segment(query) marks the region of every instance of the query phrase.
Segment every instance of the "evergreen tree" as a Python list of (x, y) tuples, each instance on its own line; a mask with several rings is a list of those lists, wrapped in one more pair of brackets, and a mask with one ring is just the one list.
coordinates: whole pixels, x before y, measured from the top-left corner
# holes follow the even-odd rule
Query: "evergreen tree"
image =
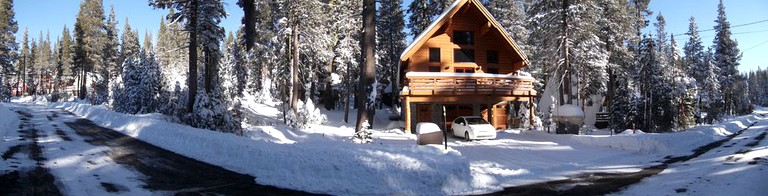
[(520, 48), (523, 51), (528, 51), (528, 47), (527, 43), (529, 31), (525, 26), (527, 17), (525, 12), (526, 2), (522, 0), (487, 0), (483, 3), (493, 17), (497, 20), (504, 29), (512, 38)]
[(657, 53), (656, 42), (650, 38), (646, 37), (641, 42), (638, 60), (640, 68), (635, 80), (638, 82), (640, 92), (642, 96), (642, 109), (640, 121), (640, 128), (647, 131), (654, 132), (658, 132), (670, 130), (673, 126), (674, 112), (670, 112), (676, 108), (673, 107), (669, 93), (671, 89), (668, 85), (668, 79), (664, 74), (664, 66)]
[(735, 100), (737, 100), (735, 89), (737, 84), (738, 71), (737, 69), (741, 56), (736, 40), (732, 39), (731, 36), (730, 24), (727, 20), (725, 13), (725, 8), (721, 0), (718, 6), (718, 18), (715, 20), (716, 24), (714, 27), (716, 34), (713, 42), (714, 52), (713, 56), (715, 65), (719, 68), (719, 72), (718, 72), (720, 85), (723, 95), (724, 105), (723, 112), (730, 115), (734, 114), (735, 110)]
[[(528, 28), (532, 32), (539, 32), (530, 35), (529, 42), (531, 49), (531, 64), (542, 65), (540, 78), (548, 77), (545, 83), (552, 84), (545, 88), (544, 96), (557, 95), (559, 104), (580, 104), (590, 95), (602, 95), (608, 90), (605, 81), (608, 81), (607, 69), (609, 53), (604, 46), (605, 44), (600, 38), (600, 21), (602, 17), (603, 8), (598, 5), (596, 0), (565, 0), (561, 1), (538, 1), (531, 5)], [(558, 132), (575, 132), (576, 127), (558, 126)], [(544, 111), (549, 111), (546, 107), (549, 103), (540, 104), (545, 106)]]
[(146, 113), (159, 112), (161, 108), (167, 100), (162, 96), (164, 81), (160, 67), (155, 60), (153, 52), (141, 53), (136, 57), (128, 57), (123, 66), (123, 70), (121, 80), (116, 82), (116, 84), (122, 83), (122, 86), (114, 87), (112, 91), (114, 98), (112, 105), (114, 110), (120, 112), (131, 114), (142, 114)]
[(94, 104), (98, 104), (106, 102), (110, 99), (109, 94), (109, 85), (111, 80), (119, 75), (118, 67), (119, 49), (119, 40), (118, 36), (119, 32), (117, 28), (117, 22), (114, 11), (114, 7), (111, 7), (110, 12), (105, 25), (105, 39), (101, 62), (102, 67), (98, 70), (99, 79), (96, 83), (95, 88), (95, 97), (92, 99)]
[(17, 74), (16, 72), (17, 77), (16, 82), (16, 92), (17, 92), (15, 96), (23, 96), (26, 92), (27, 67), (27, 63), (29, 62), (29, 57), (28, 59), (29, 53), (28, 44), (29, 44), (27, 27), (25, 29), (22, 41), (19, 58), (17, 60), (16, 66)]
[(376, 46), (375, 37), (376, 33), (375, 24), (375, 20), (376, 8), (374, 0), (363, 0), (363, 34), (360, 43), (362, 51), (362, 58), (360, 72), (360, 78), (357, 93), (356, 103), (358, 107), (358, 111), (356, 127), (356, 134), (355, 138), (365, 143), (370, 143), (370, 134), (367, 130), (371, 128), (375, 111), (376, 86), (377, 84), (376, 79), (375, 58)]
[(150, 53), (154, 54), (155, 52), (153, 45), (153, 37), (152, 35), (149, 31), (145, 31), (144, 40), (140, 50), (143, 54), (148, 56)]
[(73, 55), (72, 45), (73, 41), (68, 29), (65, 25), (62, 32), (62, 36), (58, 42), (59, 47), (57, 48), (56, 63), (57, 74), (56, 76), (54, 89), (57, 93), (60, 89), (59, 86), (71, 79), (73, 75), (73, 63), (72, 59)]
[(10, 92), (4, 92), (7, 90), (5, 78), (13, 69), (13, 63), (17, 58), (18, 42), (17, 44), (15, 35), (18, 30), (18, 25), (15, 19), (15, 13), (13, 7), (13, 0), (0, 0), (0, 98), (8, 96)]
[(39, 67), (37, 63), (38, 58), (38, 52), (39, 52), (36, 40), (32, 39), (30, 41), (27, 64), (26, 69), (27, 67), (26, 75), (22, 77), (27, 78), (26, 86), (29, 90), (30, 95), (37, 95), (38, 91), (38, 75)]
[[(188, 57), (184, 50), (187, 46), (188, 36), (179, 22), (169, 21), (162, 19), (158, 34), (156, 49), (157, 51), (157, 58), (162, 68), (164, 74), (167, 78), (167, 86), (173, 86), (177, 83), (179, 83), (181, 88), (186, 87), (185, 82), (187, 77), (186, 70), (188, 66)], [(169, 15), (175, 15), (174, 9), (169, 9)]]
[(128, 19), (126, 18), (122, 36), (121, 37), (122, 42), (120, 52), (120, 56), (118, 60), (119, 64), (123, 64), (126, 59), (133, 57), (135, 58), (138, 57), (140, 47), (139, 42), (138, 33), (131, 28)]
[(221, 0), (202, 1), (198, 0), (151, 0), (150, 5), (156, 8), (169, 9), (175, 9), (179, 12), (167, 17), (185, 21), (185, 28), (189, 33), (188, 51), (189, 57), (189, 72), (187, 82), (189, 95), (188, 98), (187, 108), (190, 113), (193, 112), (197, 95), (197, 50), (199, 40), (205, 56), (205, 64), (204, 85), (206, 91), (210, 93), (213, 76), (217, 73), (213, 70), (218, 62), (218, 43), (223, 39), (224, 33), (222, 28), (218, 26), (222, 18), (226, 16)]
[(710, 48), (704, 53), (703, 64), (706, 69), (703, 80), (701, 83), (701, 92), (705, 95), (700, 95), (699, 99), (700, 99), (702, 109), (706, 114), (704, 121), (711, 124), (716, 120), (720, 118), (723, 112), (724, 102), (723, 97), (723, 93), (721, 90), (718, 73), (720, 72), (719, 67), (714, 63), (712, 48)]
[(402, 0), (393, 0), (381, 4), (379, 11), (378, 9), (376, 28), (378, 36), (377, 37), (377, 73), (381, 73), (376, 81), (381, 81), (382, 85), (380, 89), (389, 88), (388, 90), (382, 90), (377, 94), (382, 94), (386, 91), (392, 93), (391, 105), (394, 106), (398, 96), (394, 93), (399, 92), (398, 89), (399, 84), (397, 84), (399, 59), (400, 53), (406, 48), (406, 36), (404, 32), (405, 25), (404, 14), (401, 8)]
[(432, 9), (430, 5), (430, 0), (413, 0), (409, 5), (407, 10), (409, 17), (407, 26), (410, 31), (410, 36), (416, 37), (424, 31), (431, 23), (432, 18), (434, 11), (430, 10)]
[(87, 94), (86, 83), (87, 78), (87, 73), (102, 68), (100, 64), (103, 53), (105, 35), (104, 12), (101, 0), (84, 0), (80, 5), (80, 10), (77, 16), (75, 24), (75, 54), (73, 58), (75, 65), (79, 67), (80, 83), (78, 98), (85, 99)]
[(407, 27), (411, 30), (409, 34), (415, 37), (417, 36), (422, 32), (447, 8), (454, 2), (450, 0), (414, 0), (409, 5), (407, 11), (409, 15)]
[(684, 52), (684, 58), (683, 62), (687, 72), (695, 79), (699, 82), (702, 82), (706, 76), (705, 75), (706, 71), (706, 67), (704, 67), (703, 59), (704, 47), (698, 33), (698, 27), (694, 17), (691, 17), (687, 34), (690, 37), (683, 48)]

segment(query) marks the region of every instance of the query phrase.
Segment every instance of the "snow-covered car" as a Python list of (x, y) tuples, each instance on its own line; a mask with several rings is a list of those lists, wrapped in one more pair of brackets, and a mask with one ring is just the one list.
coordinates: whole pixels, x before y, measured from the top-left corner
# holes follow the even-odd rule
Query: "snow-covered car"
[(477, 139), (496, 139), (496, 130), (493, 126), (480, 116), (460, 116), (455, 119), (452, 124), (451, 129), (454, 136), (461, 137), (465, 138), (466, 141)]

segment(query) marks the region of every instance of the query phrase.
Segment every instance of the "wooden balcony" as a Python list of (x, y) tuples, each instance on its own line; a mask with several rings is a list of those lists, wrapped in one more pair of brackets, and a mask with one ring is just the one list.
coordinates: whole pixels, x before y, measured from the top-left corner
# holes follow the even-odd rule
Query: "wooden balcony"
[(535, 79), (527, 76), (519, 76), (496, 74), (474, 73), (425, 72), (409, 72), (406, 74), (407, 82), (407, 86), (400, 92), (401, 96), (449, 96), (472, 95), (512, 96), (535, 96), (536, 92), (533, 85)]

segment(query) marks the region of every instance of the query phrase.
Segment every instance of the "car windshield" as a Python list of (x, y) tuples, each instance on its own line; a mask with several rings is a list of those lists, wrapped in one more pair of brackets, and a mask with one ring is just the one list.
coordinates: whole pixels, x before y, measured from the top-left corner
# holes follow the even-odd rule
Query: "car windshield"
[(477, 124), (489, 124), (485, 119), (481, 118), (465, 118), (468, 124), (472, 125)]

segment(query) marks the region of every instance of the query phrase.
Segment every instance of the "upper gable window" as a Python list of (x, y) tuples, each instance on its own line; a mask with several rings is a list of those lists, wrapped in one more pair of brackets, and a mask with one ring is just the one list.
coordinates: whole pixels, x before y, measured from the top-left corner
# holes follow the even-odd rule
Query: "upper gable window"
[(440, 48), (429, 48), (429, 62), (440, 62), (441, 60), (440, 52)]
[(453, 42), (458, 45), (474, 45), (474, 33), (471, 31), (454, 31), (453, 34)]
[(499, 60), (498, 55), (498, 51), (493, 50), (489, 50), (488, 52), (487, 50), (487, 63), (492, 64), (498, 64)]

